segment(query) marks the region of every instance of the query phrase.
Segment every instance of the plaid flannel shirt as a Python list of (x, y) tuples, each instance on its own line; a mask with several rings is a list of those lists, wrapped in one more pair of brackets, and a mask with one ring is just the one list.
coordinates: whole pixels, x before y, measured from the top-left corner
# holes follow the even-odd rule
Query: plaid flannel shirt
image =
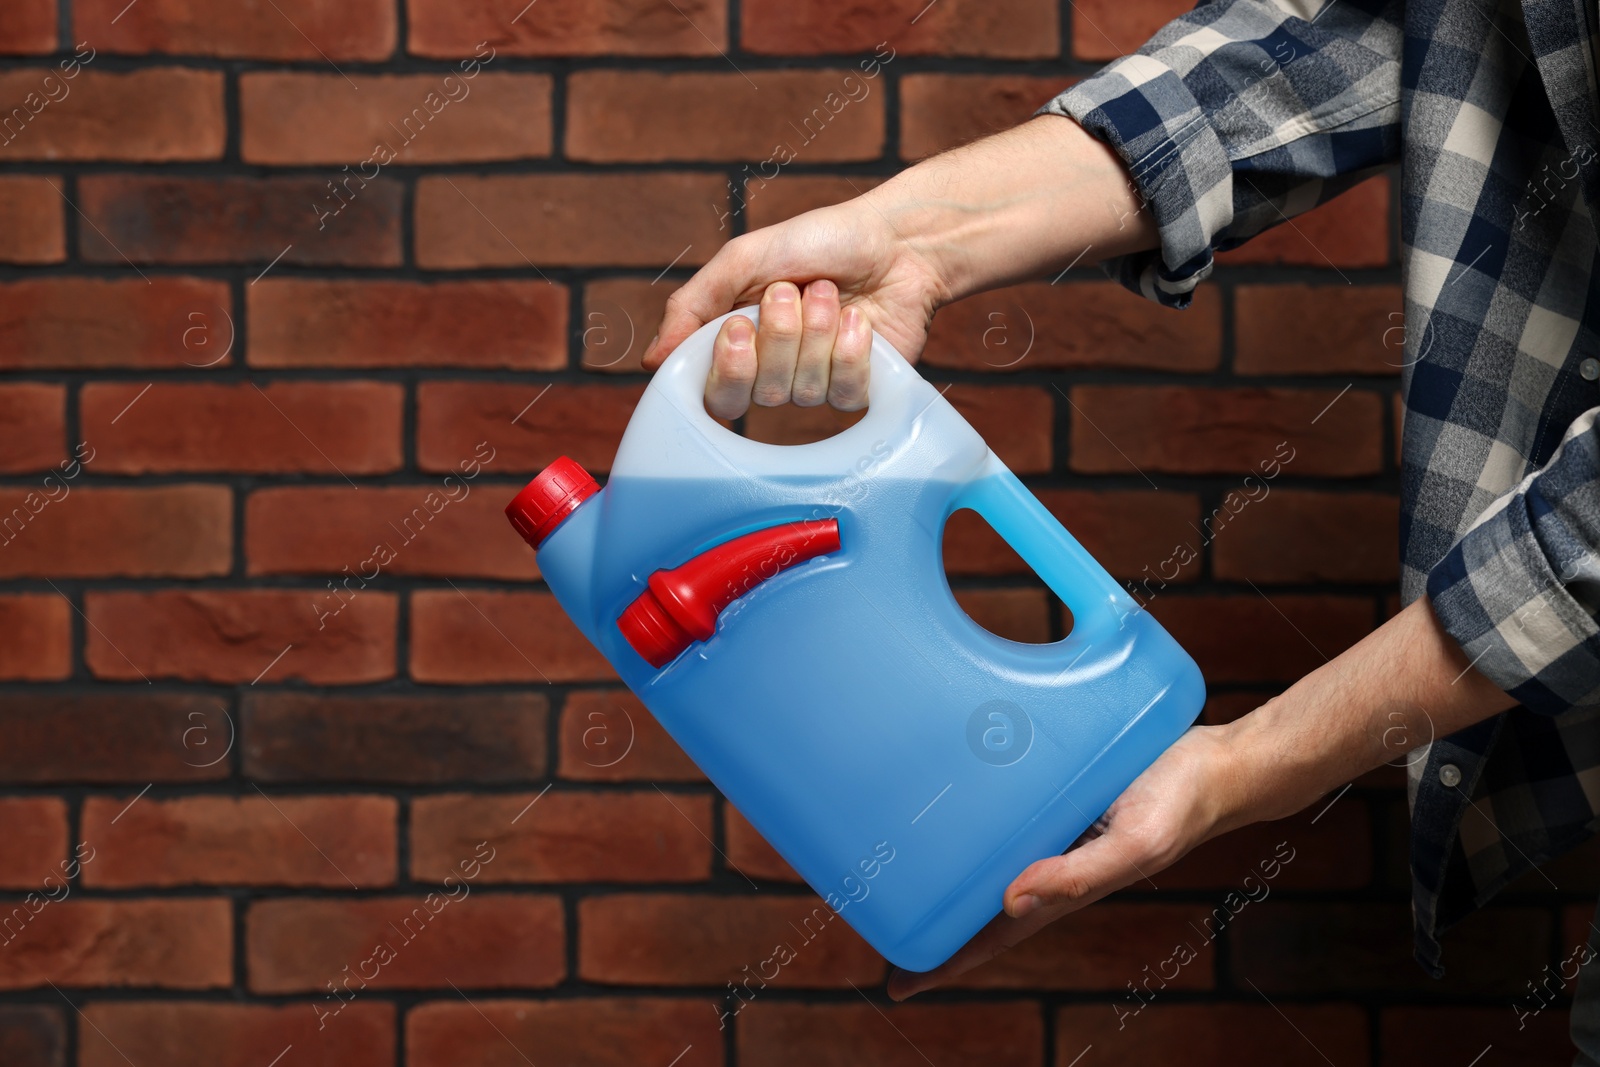
[(1596, 0), (1209, 0), (1161, 29), (1145, 46), (1063, 93), (1040, 111), (1070, 116), (1119, 151), (1160, 229), (1161, 248), (1105, 264), (1124, 284), (1164, 304), (1181, 308), (1213, 266), (1213, 255), (1337, 194), (1384, 166), (1400, 160), (1405, 332), (1401, 543), (1403, 600), (1429, 595), (1438, 618), (1473, 663), (1522, 706), (1419, 750), (1411, 766), (1413, 907), (1418, 961), (1441, 975), (1438, 936), (1523, 872), (1591, 836), (1600, 820), (1600, 602), (1600, 335), (1595, 208), (1600, 187), (1600, 128), (1596, 124)]

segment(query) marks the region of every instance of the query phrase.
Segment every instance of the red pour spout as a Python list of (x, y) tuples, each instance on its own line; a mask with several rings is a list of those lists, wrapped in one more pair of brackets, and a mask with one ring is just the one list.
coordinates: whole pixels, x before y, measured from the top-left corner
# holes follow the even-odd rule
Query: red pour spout
[(631, 646), (653, 667), (663, 668), (694, 642), (708, 640), (714, 633), (719, 612), (757, 585), (785, 569), (841, 548), (836, 519), (798, 521), (758, 530), (716, 546), (676, 568), (657, 571), (648, 578), (647, 587), (617, 619), (618, 627)]

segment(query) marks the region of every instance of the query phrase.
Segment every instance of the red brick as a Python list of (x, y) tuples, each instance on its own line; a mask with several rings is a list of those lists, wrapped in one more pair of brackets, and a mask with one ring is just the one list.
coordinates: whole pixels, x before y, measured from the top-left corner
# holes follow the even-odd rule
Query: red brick
[[(184, 346), (184, 330), (198, 326), (222, 339), (224, 321), (232, 314), (227, 282), (205, 279), (169, 277), (118, 280), (54, 277), (0, 284), (0, 367), (60, 370), (121, 366), (160, 367), (204, 366), (216, 357), (214, 351), (203, 355)], [(191, 334), (190, 341), (200, 341), (202, 334)]]
[(0, 632), (8, 635), (7, 641), (0, 643), (0, 678), (18, 681), (48, 681), (64, 679), (71, 674), (71, 605), (63, 596), (52, 594), (20, 594), (0, 596)]
[(12, 54), (29, 53), (48, 53), (56, 50), (58, 17), (55, 0), (14, 0), (0, 11), (0, 53)]
[(86, 1024), (79, 1030), (81, 1067), (127, 1067), (128, 1062), (166, 1067), (263, 1067), (290, 1046), (295, 1050), (285, 1059), (298, 1067), (391, 1067), (394, 1062), (394, 1005), (376, 1001), (357, 1001), (321, 1027), (314, 1003), (269, 1005), (214, 1002), (140, 1001), (98, 1001), (84, 1008)]
[(82, 694), (58, 689), (10, 695), (0, 710), (0, 781), (11, 783), (137, 783), (197, 781), (226, 777), (230, 767), (215, 758), (216, 743), (230, 736), (232, 728), (221, 700), (214, 696), (195, 693), (153, 693), (143, 685), (125, 691), (103, 685)]
[(1176, 596), (1164, 594), (1153, 584), (1154, 598), (1149, 605), (1153, 615), (1198, 662), (1208, 683), (1294, 681), (1346, 649), (1374, 629), (1372, 605), (1366, 598), (1289, 595), (1273, 595), (1271, 600), (1255, 595)]
[(1390, 227), (1389, 180), (1383, 175), (1364, 182), (1323, 205), (1267, 231), (1239, 248), (1218, 256), (1220, 265), (1273, 264), (1299, 265), (1323, 269), (1381, 267), (1389, 264)]
[(417, 460), (423, 470), (451, 471), (484, 440), (493, 448), (495, 473), (535, 473), (560, 456), (566, 454), (593, 472), (608, 470), (629, 419), (643, 393), (643, 386), (555, 383), (546, 385), (466, 382), (424, 382), (417, 388)]
[(1134, 52), (1165, 24), (1193, 8), (1184, 0), (1141, 0), (1135, 4), (1113, 0), (1084, 0), (1074, 4), (1071, 22), (1072, 57), (1085, 60), (1106, 60)]
[(542, 1064), (583, 1064), (587, 1067), (636, 1067), (642, 1063), (678, 1067), (721, 1067), (722, 1039), (714, 1006), (706, 1002), (679, 999), (607, 998), (582, 997), (557, 1000), (491, 1000), (470, 1004), (455, 1000), (426, 1001), (406, 1014), (406, 1043), (409, 1067), (456, 1067), (461, 1064), (510, 1066), (529, 1056)]
[[(185, 68), (153, 68), (124, 72), (81, 70), (70, 81), (47, 69), (17, 68), (0, 74), (0, 98), (23, 105), (7, 114), (0, 141), (0, 161), (38, 160), (65, 161), (121, 160), (154, 162), (220, 159), (224, 148), (223, 73)], [(33, 116), (23, 125), (16, 122), (17, 113)]]
[(0, 887), (59, 895), (66, 876), (71, 870), (68, 859), (66, 805), (61, 799), (50, 797), (0, 797), (0, 820), (9, 830), (0, 840)]
[(654, 790), (604, 794), (557, 791), (480, 796), (457, 794), (417, 798), (411, 812), (412, 878), (435, 883), (450, 875), (461, 878), (460, 862), (473, 856), (476, 845), (486, 840), (496, 853), (493, 862), (483, 866), (479, 883), (620, 882), (678, 882), (704, 880), (711, 874), (711, 797), (691, 794), (668, 794)]
[(365, 487), (357, 494), (347, 488), (270, 488), (256, 491), (247, 500), (245, 543), (249, 574), (308, 574), (331, 577), (336, 587), (318, 601), (332, 611), (346, 589), (359, 590), (381, 575), (438, 575), (527, 580), (537, 577), (534, 551), (511, 529), (503, 511), (512, 489), (496, 483), (474, 485), (456, 475), (446, 487), (437, 481), (410, 486)]
[(1305, 904), (1270, 901), (1246, 906), (1230, 924), (1231, 972), (1241, 984), (1246, 976), (1266, 994), (1322, 992), (1355, 988), (1375, 992), (1424, 992), (1436, 996), (1518, 996), (1526, 993), (1526, 984), (1548, 961), (1553, 930), (1550, 915), (1542, 909), (1494, 908), (1480, 911), (1448, 933), (1447, 977), (1437, 982), (1413, 961), (1411, 910), (1403, 903)]
[(950, 389), (945, 397), (1016, 474), (1047, 473), (1051, 468), (1056, 393), (1051, 390), (1029, 386), (960, 386)]
[(725, 840), (725, 859), (728, 866), (748, 878), (796, 883), (804, 882), (801, 878), (742, 814), (730, 804), (724, 806)]
[(947, 0), (927, 8), (915, 0), (878, 5), (851, 11), (851, 17), (840, 18), (838, 8), (817, 0), (743, 0), (741, 44), (747, 51), (777, 55), (848, 53), (876, 54), (881, 62), (892, 62), (894, 55), (960, 55), (1018, 59), (1056, 57), (1059, 53), (1058, 6), (1038, 0), (1001, 0), (985, 4), (970, 0)]
[(321, 628), (308, 592), (275, 589), (89, 593), (85, 611), (91, 628), (84, 659), (98, 678), (121, 680), (166, 678), (223, 683), (271, 682), (297, 679), (316, 684), (375, 682), (394, 676), (397, 603), (394, 594), (368, 591), (348, 602), (336, 618), (325, 618)]
[(83, 868), (83, 885), (94, 888), (199, 885), (273, 885), (336, 888), (372, 888), (394, 884), (397, 869), (396, 838), (397, 801), (387, 796), (256, 796), (247, 794), (241, 797), (190, 796), (175, 799), (91, 797), (84, 804), (82, 835), (96, 846), (97, 859)]
[(963, 508), (952, 513), (945, 527), (941, 548), (946, 575), (976, 574), (980, 575), (1029, 574), (1031, 569), (988, 523), (970, 509)]
[[(35, 264), (59, 262), (65, 258), (64, 213), (67, 208), (60, 191), (60, 179), (26, 175), (0, 177), (0, 262)], [(4, 30), (0, 28), (0, 41), (4, 41)]]
[(1373, 876), (1370, 818), (1367, 805), (1357, 793), (1337, 797), (1330, 795), (1290, 818), (1254, 824), (1210, 840), (1168, 869), (1152, 876), (1162, 890), (1205, 889), (1231, 890), (1251, 896), (1253, 904), (1285, 890), (1352, 890), (1367, 887)]
[(780, 944), (788, 944), (794, 956), (770, 983), (773, 988), (806, 988), (875, 985), (884, 979), (885, 963), (849, 926), (814, 895), (745, 897), (655, 894), (618, 894), (586, 898), (578, 904), (579, 976), (584, 980), (624, 985), (685, 984), (721, 987), (728, 982), (743, 979), (746, 965), (754, 975)]
[(162, 900), (49, 900), (41, 894), (0, 907), (0, 936), (0, 989), (44, 988), (51, 984), (69, 987), (140, 987), (199, 990), (227, 987), (232, 981), (231, 903), (222, 897), (190, 897)]
[[(1178, 568), (1177, 582), (1193, 580), (1200, 570), (1198, 558), (1180, 567), (1174, 553), (1181, 544), (1197, 548), (1193, 525), (1199, 518), (1199, 500), (1194, 494), (1174, 491), (1121, 490), (1099, 491), (1038, 489), (1035, 494), (1077, 540), (1115, 577), (1142, 579)], [(951, 573), (988, 575), (1026, 572), (1026, 565), (979, 516), (965, 509), (954, 513), (947, 527), (944, 547), (946, 566)]]
[(249, 693), (244, 700), (241, 719), (243, 774), (251, 780), (285, 782), (339, 782), (435, 784), (463, 780), (482, 783), (524, 781), (545, 775), (548, 701), (542, 694), (526, 693), (439, 696), (395, 693), (356, 697), (287, 692)]
[(1240, 374), (1321, 374), (1396, 375), (1404, 361), (1403, 299), (1398, 286), (1360, 286), (1326, 285), (1247, 285), (1236, 288), (1236, 342), (1235, 371)]
[(1187, 474), (1263, 472), (1276, 462), (1295, 475), (1351, 476), (1374, 473), (1381, 469), (1382, 400), (1372, 392), (1255, 388), (1224, 389), (1165, 386), (1082, 386), (1072, 389), (1071, 467), (1079, 472), (1130, 474), (1150, 471)]
[(1200, 288), (1190, 308), (1180, 313), (1141, 299), (1111, 282), (1075, 282), (1058, 284), (1032, 283), (981, 294), (943, 308), (934, 320), (924, 358), (932, 366), (1005, 373), (1086, 367), (1136, 368), (1190, 372), (1212, 371), (1220, 364), (1222, 303), (1214, 288)]
[[(259, 993), (323, 992), (331, 982), (359, 993), (364, 971), (377, 970), (377, 976), (365, 980), (370, 989), (449, 988), (449, 982), (461, 988), (548, 987), (565, 977), (561, 900), (551, 895), (487, 894), (462, 881), (445, 890), (414, 897), (388, 897), (358, 900), (291, 898), (260, 901), (252, 905), (246, 918), (246, 949), (250, 990)], [(389, 951), (374, 957), (375, 949), (385, 944)]]
[(1354, 1004), (1270, 1005), (1264, 1003), (1150, 1004), (1141, 1010), (1130, 993), (1124, 1000), (1108, 1005), (1083, 1005), (1060, 1008), (1056, 1018), (1056, 1067), (1065, 1067), (1089, 1045), (1114, 1064), (1181, 1062), (1191, 1067), (1280, 1067), (1284, 1064), (1336, 1063), (1342, 1067), (1361, 1067), (1369, 1063), (1366, 1011)]
[(848, 1062), (873, 1064), (877, 1067), (923, 1067), (933, 1061), (941, 1067), (1035, 1067), (1044, 1055), (1044, 1027), (1039, 1006), (1031, 1003), (935, 1004), (880, 1005), (858, 1000), (841, 1004), (806, 1004), (763, 1001), (758, 998), (737, 1013), (736, 1038), (740, 1062), (772, 1067), (810, 1067), (815, 1064), (842, 1062), (841, 1053), (848, 1049)]
[(620, 689), (578, 690), (567, 695), (560, 722), (560, 773), (563, 778), (592, 781), (628, 781), (673, 782), (704, 781), (704, 776), (632, 692)]
[(1354, 582), (1393, 583), (1399, 579), (1399, 500), (1392, 494), (1362, 493), (1327, 493), (1279, 489), (1254, 502), (1240, 494), (1230, 493), (1232, 504), (1240, 509), (1232, 518), (1226, 502), (1208, 530), (1216, 531), (1213, 546), (1214, 574), (1218, 579), (1284, 583)]
[(668, 280), (654, 282), (648, 278), (598, 278), (585, 284), (581, 340), (580, 367), (586, 371), (609, 373), (640, 373), (643, 352), (655, 335), (663, 316), (665, 303), (676, 285)]
[(394, 53), (397, 35), (395, 5), (384, 0), (357, 0), (332, 5), (315, 0), (275, 0), (266, 6), (194, 4), (188, 0), (141, 0), (138, 8), (119, 18), (123, 0), (76, 0), (73, 9), (75, 39), (88, 38), (106, 51), (118, 53), (159, 53), (305, 61), (384, 60)]
[(82, 432), (97, 445), (96, 471), (129, 474), (192, 472), (308, 473), (338, 476), (383, 473), (400, 467), (403, 385), (385, 382), (317, 382), (230, 385), (201, 383), (158, 383), (141, 396), (148, 384), (100, 382), (84, 385), (80, 399)]
[[(1380, 1063), (1387, 1065), (1458, 1062), (1469, 1064), (1492, 1044), (1495, 1050), (1483, 1060), (1484, 1064), (1568, 1064), (1572, 1059), (1574, 1050), (1569, 1036), (1567, 1011), (1556, 1006), (1520, 1020), (1515, 1009), (1498, 1003), (1483, 1007), (1458, 1007), (1384, 1006), (1379, 1013)], [(1525, 988), (1519, 1004), (1524, 1012), (1537, 1005)], [(1538, 978), (1537, 972), (1527, 975), (1525, 980)]]
[(689, 267), (705, 263), (728, 236), (717, 221), (728, 206), (725, 179), (713, 173), (658, 173), (501, 175), (484, 177), (446, 176), (420, 178), (416, 191), (416, 259), (421, 267), (449, 269), (480, 267), (617, 266)]
[(36, 383), (0, 384), (0, 470), (9, 473), (35, 471), (51, 467), (65, 459), (65, 388), (59, 385)]
[(1213, 988), (1214, 955), (1196, 930), (1210, 910), (1199, 904), (1131, 904), (1102, 902), (1083, 912), (1059, 920), (1007, 952), (958, 979), (956, 984), (969, 988), (985, 988), (1124, 991), (1128, 982), (1142, 982), (1147, 964), (1154, 972), (1174, 955), (1175, 946), (1186, 941), (1196, 954), (1168, 983), (1169, 990), (1201, 990)]
[(745, 180), (743, 196), (747, 229), (755, 229), (776, 224), (808, 211), (845, 202), (862, 195), (882, 182), (881, 178), (866, 176), (837, 177), (814, 175), (786, 175), (770, 180), (754, 175)]
[(544, 281), (503, 280), (427, 283), (394, 281), (268, 278), (247, 289), (250, 327), (250, 364), (273, 367), (336, 366), (358, 367), (441, 366), (555, 370), (567, 363), (567, 289)]
[(274, 165), (301, 164), (346, 164), (349, 168), (332, 177), (339, 184), (347, 173), (359, 176), (353, 188), (391, 162), (407, 165), (440, 162), (496, 161), (548, 156), (551, 148), (551, 80), (548, 75), (484, 73), (469, 79), (455, 72), (410, 75), (357, 75), (350, 78), (359, 91), (354, 92), (337, 73), (250, 72), (240, 77), (241, 155), (246, 162)]
[(210, 485), (169, 485), (145, 487), (74, 487), (71, 482), (57, 480), (36, 490), (17, 488), (0, 494), (0, 576), (99, 577), (207, 577), (226, 573), (231, 564), (231, 493), (226, 487)]
[(884, 142), (884, 97), (881, 84), (854, 69), (760, 70), (758, 84), (737, 71), (660, 73), (647, 71), (595, 70), (574, 72), (568, 80), (566, 154), (571, 159), (593, 162), (696, 160), (725, 161), (769, 160), (776, 164), (869, 160), (880, 156)]
[(400, 235), (401, 183), (381, 176), (343, 200), (330, 191), (325, 177), (179, 177), (132, 175), (93, 175), (80, 178), (78, 206), (94, 224), (80, 228), (80, 251), (89, 262), (121, 265), (125, 262), (259, 264), (264, 272), (280, 254), (277, 266), (312, 265), (400, 266), (402, 259)]
[(1068, 76), (1048, 76), (974, 74), (910, 74), (900, 80), (901, 105), (900, 156), (908, 160), (921, 159), (1012, 127), (1026, 121), (1040, 107), (1078, 79)]
[(49, 1005), (27, 1004), (0, 1007), (0, 1061), (11, 1067), (64, 1067), (66, 1059), (67, 1035), (64, 1014), (58, 1009)]
[(1002, 589), (963, 589), (953, 591), (958, 604), (977, 624), (990, 632), (1014, 641), (1033, 643), (1049, 642), (1050, 609), (1044, 589), (1028, 588)]
[(776, 445), (790, 445), (805, 444), (831, 437), (859, 421), (865, 415), (865, 409), (852, 412), (839, 411), (826, 404), (813, 407), (798, 407), (791, 404), (785, 404), (775, 407), (752, 406), (745, 415), (744, 434), (749, 439)]
[(473, 588), (457, 590), (418, 590), (411, 595), (410, 672), (413, 681), (435, 684), (480, 684), (496, 682), (562, 682), (611, 679), (616, 676), (605, 659), (585, 638), (549, 593), (493, 591)]
[(524, 19), (498, 0), (406, 0), (409, 30), (407, 51), (417, 55), (445, 58), (465, 57), (485, 39), (500, 54), (512, 56), (717, 56), (727, 48), (726, 6), (708, 0), (676, 0), (670, 7), (643, 0), (542, 0), (540, 13)]

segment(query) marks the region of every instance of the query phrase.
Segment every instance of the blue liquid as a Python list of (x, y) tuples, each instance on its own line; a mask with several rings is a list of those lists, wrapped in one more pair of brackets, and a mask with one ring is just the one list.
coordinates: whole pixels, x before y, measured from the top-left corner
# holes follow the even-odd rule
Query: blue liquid
[[(1190, 657), (1053, 523), (998, 522), (995, 517), (1040, 507), (1008, 472), (969, 484), (891, 476), (887, 471), (847, 480), (762, 477), (711, 479), (615, 477), (556, 530), (539, 551), (541, 569), (558, 600), (682, 748), (806, 881), (881, 954), (905, 970), (926, 971), (945, 961), (1001, 910), (1003, 889), (1031, 862), (1064, 851), (1154, 759), (1192, 724), (1204, 700), (1203, 680)], [(716, 635), (660, 670), (650, 667), (622, 638), (614, 621), (656, 569), (672, 567), (739, 533), (785, 521), (832, 517), (840, 523), (841, 551), (797, 565), (758, 585), (722, 613)], [(1075, 631), (1052, 645), (1022, 644), (990, 634), (961, 611), (944, 577), (939, 543), (950, 511), (968, 504), (980, 510), (1073, 608)]]

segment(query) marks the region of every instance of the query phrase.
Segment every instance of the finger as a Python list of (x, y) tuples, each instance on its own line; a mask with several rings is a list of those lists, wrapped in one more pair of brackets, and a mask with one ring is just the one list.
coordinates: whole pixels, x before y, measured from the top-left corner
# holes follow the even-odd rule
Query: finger
[(1057, 919), (1079, 909), (1142, 877), (1124, 846), (1109, 833), (1059, 856), (1035, 862), (1013, 881), (1004, 895), (1005, 910), (944, 964), (934, 970), (922, 973), (895, 971), (887, 988), (892, 999), (900, 1000), (930, 988), (937, 987), (986, 962)]
[(658, 332), (643, 354), (643, 366), (652, 371), (685, 339), (706, 323), (732, 309), (741, 297), (754, 283), (749, 264), (759, 260), (748, 251), (749, 244), (743, 237), (728, 243), (687, 282), (669, 297)]
[(791, 398), (797, 406), (808, 407), (822, 404), (827, 398), (832, 354), (839, 324), (840, 310), (837, 287), (829, 280), (817, 280), (807, 286), (803, 294), (801, 315), (803, 330), (791, 388)]
[(865, 315), (859, 307), (853, 305), (843, 309), (837, 335), (834, 341), (828, 388), (828, 402), (841, 412), (858, 410), (867, 405), (870, 363), (871, 330)]
[(732, 315), (718, 332), (713, 345), (712, 365), (706, 384), (706, 409), (716, 417), (730, 419), (740, 417), (748, 408), (757, 371), (757, 359), (755, 345), (755, 329), (749, 318), (743, 315)]
[(768, 287), (761, 302), (760, 318), (756, 337), (757, 371), (751, 400), (759, 406), (775, 406), (787, 403), (790, 399), (802, 332), (800, 293), (796, 286), (788, 282), (778, 282)]
[(1006, 913), (1021, 918), (1035, 910), (1048, 907), (1062, 914), (1081, 908), (1145, 877), (1140, 867), (1155, 867), (1153, 859), (1145, 858), (1143, 864), (1115, 829), (1061, 855), (1037, 861), (1022, 872), (1005, 891), (1004, 904)]

